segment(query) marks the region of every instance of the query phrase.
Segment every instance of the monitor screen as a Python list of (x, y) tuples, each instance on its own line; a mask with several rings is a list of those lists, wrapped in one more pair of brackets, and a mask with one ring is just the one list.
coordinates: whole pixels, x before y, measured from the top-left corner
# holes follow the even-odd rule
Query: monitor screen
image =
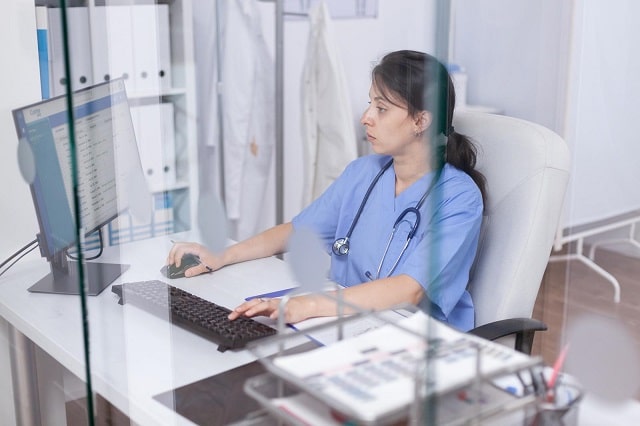
[[(67, 249), (77, 243), (77, 235), (85, 235), (96, 230), (113, 219), (128, 207), (132, 194), (127, 193), (128, 188), (140, 188), (133, 180), (144, 180), (129, 107), (123, 79), (118, 79), (74, 92), (72, 98), (74, 113), (75, 155), (76, 172), (74, 180), (71, 152), (69, 117), (66, 96), (57, 97), (17, 109), (13, 111), (18, 137), (29, 145), (34, 159), (36, 174), (30, 185), (40, 229), (38, 240), (43, 255), (50, 261), (65, 254)], [(77, 198), (79, 217), (76, 221), (74, 205)]]

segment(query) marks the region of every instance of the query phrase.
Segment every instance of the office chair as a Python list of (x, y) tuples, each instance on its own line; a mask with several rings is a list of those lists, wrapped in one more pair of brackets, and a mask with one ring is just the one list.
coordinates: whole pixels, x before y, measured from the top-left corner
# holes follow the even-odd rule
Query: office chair
[(546, 330), (546, 324), (531, 318), (541, 281), (549, 259), (561, 212), (569, 175), (570, 157), (568, 147), (562, 138), (548, 129), (536, 124), (512, 117), (474, 112), (460, 112), (453, 118), (456, 131), (472, 138), (478, 149), (477, 167), (487, 179), (487, 198), (478, 252), (471, 273), (469, 288), (476, 308), (476, 327), (470, 333), (509, 345), (530, 355), (535, 331)]

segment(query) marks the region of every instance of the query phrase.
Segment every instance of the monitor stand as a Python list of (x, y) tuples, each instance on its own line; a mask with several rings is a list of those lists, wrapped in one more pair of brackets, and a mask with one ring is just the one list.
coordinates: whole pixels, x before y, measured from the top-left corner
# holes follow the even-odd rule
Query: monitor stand
[[(79, 278), (79, 272), (78, 268), (83, 266), (76, 261), (66, 261), (66, 254), (63, 252), (54, 259), (50, 259), (51, 272), (27, 290), (31, 292), (76, 295), (80, 295)], [(85, 294), (91, 296), (95, 296), (100, 293), (125, 271), (129, 268), (129, 265), (109, 263), (102, 263), (84, 262), (84, 279), (86, 283)]]

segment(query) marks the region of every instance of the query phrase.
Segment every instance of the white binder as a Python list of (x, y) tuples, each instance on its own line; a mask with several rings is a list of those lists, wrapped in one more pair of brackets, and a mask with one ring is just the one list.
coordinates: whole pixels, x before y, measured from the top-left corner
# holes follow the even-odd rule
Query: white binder
[(176, 185), (177, 178), (176, 167), (175, 134), (174, 107), (173, 103), (159, 103), (162, 123), (163, 159), (163, 181), (168, 188)]
[(94, 81), (98, 83), (121, 77), (125, 79), (125, 83), (128, 95), (135, 91), (134, 82), (134, 62), (133, 57), (131, 12), (129, 6), (97, 6), (92, 9), (91, 20), (93, 62), (93, 71)]
[(172, 80), (171, 63), (172, 65), (171, 54), (171, 44), (169, 6), (165, 4), (159, 4), (161, 5), (156, 5), (157, 9), (158, 39), (158, 57), (159, 69), (158, 76), (160, 83), (160, 87), (167, 89), (173, 87)]
[(135, 83), (136, 90), (146, 92), (159, 93), (163, 89), (171, 88), (171, 80), (169, 26), (169, 10), (166, 4), (158, 5), (137, 5), (131, 6), (131, 17), (133, 37), (133, 50), (135, 74)]
[[(67, 14), (68, 32), (69, 54), (71, 69), (71, 86), (73, 91), (92, 85), (93, 79), (91, 48), (91, 40), (88, 7), (70, 7), (65, 10)], [(60, 8), (49, 8), (49, 36), (51, 71), (51, 96), (57, 96), (66, 93), (66, 84), (67, 78), (64, 57), (62, 24)]]
[(132, 107), (131, 112), (143, 170), (151, 192), (159, 192), (174, 188), (176, 182), (175, 163), (175, 146), (173, 104), (169, 103), (160, 103)]

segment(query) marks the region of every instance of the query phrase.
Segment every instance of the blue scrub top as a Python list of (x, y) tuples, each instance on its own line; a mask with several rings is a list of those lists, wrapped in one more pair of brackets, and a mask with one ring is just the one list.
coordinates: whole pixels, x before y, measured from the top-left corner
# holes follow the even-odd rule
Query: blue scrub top
[[(425, 290), (425, 296), (420, 303), (421, 308), (434, 317), (465, 331), (474, 327), (474, 309), (470, 295), (466, 289), (477, 248), (483, 212), (482, 194), (469, 175), (446, 163), (438, 180), (420, 209), (421, 219), (418, 229), (392, 275), (406, 274), (414, 278)], [(384, 173), (373, 189), (351, 235), (349, 255), (339, 256), (333, 254), (331, 247), (336, 239), (345, 237), (368, 188), (376, 175), (391, 157), (380, 155), (370, 155), (357, 159), (348, 165), (339, 178), (321, 195), (292, 220), (294, 229), (309, 228), (318, 234), (331, 258), (330, 279), (345, 286), (353, 286), (369, 280), (365, 274), (369, 272), (375, 277), (395, 221), (404, 209), (415, 206), (428, 189), (436, 173), (428, 173), (396, 197), (395, 192), (395, 173), (393, 165)], [(402, 250), (416, 216), (410, 212), (398, 226), (381, 269), (380, 277), (386, 277)]]

